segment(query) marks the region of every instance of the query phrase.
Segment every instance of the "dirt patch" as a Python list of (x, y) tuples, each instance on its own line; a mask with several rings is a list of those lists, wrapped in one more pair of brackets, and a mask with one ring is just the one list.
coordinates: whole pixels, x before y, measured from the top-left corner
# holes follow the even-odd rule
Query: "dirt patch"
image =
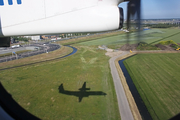
[(136, 50), (136, 49), (138, 46), (138, 44), (126, 44), (122, 46), (119, 50), (126, 51), (132, 50)]
[(154, 45), (162, 50), (166, 50), (169, 49), (165, 46), (161, 44), (156, 44), (157, 45)]
[(180, 43), (176, 43), (179, 45), (180, 47)]
[(175, 49), (170, 46), (172, 45), (168, 45), (156, 44), (155, 46), (161, 49), (162, 50), (174, 51)]
[(113, 57), (121, 54), (122, 52), (123, 51), (110, 52), (111, 51), (107, 52), (106, 51), (105, 55), (111, 57)]

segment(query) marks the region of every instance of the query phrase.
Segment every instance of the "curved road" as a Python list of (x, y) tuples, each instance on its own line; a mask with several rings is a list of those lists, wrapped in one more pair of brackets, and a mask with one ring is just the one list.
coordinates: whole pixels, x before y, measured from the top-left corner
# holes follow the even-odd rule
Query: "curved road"
[(67, 57), (71, 55), (72, 55), (77, 52), (77, 49), (75, 47), (69, 46), (67, 47), (71, 47), (73, 50), (70, 54), (60, 57), (48, 60), (41, 61), (27, 64), (13, 67), (6, 68), (0, 69), (0, 71), (8, 69), (16, 68), (25, 66), (30, 65), (31, 65), (44, 62), (55, 60)]
[(122, 54), (111, 58), (109, 61), (111, 72), (112, 75), (115, 88), (117, 97), (119, 110), (120, 112), (121, 120), (134, 120), (129, 104), (127, 99), (125, 93), (123, 86), (119, 77), (119, 75), (116, 68), (115, 64), (115, 60), (119, 57), (123, 56), (129, 53), (130, 52), (123, 52)]
[(55, 44), (49, 44), (45, 46), (44, 45), (36, 44), (32, 44), (34, 45), (30, 45), (26, 46), (13, 49), (8, 49), (4, 51), (2, 50), (1, 49), (0, 54), (9, 53), (18, 51), (22, 50), (26, 50), (26, 48), (31, 47), (29, 48), (35, 47), (33, 48), (37, 47), (41, 49), (37, 50), (36, 50), (29, 52), (24, 52), (17, 55), (11, 56), (11, 55), (3, 57), (0, 58), (0, 64), (1, 62), (5, 62), (9, 61), (23, 58), (32, 56), (40, 54), (47, 52), (53, 51), (59, 49), (60, 47), (59, 45)]

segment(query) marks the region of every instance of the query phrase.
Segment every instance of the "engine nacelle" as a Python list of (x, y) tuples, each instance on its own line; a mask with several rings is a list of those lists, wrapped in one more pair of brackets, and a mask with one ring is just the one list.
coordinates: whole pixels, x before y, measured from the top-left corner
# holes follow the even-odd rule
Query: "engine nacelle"
[(123, 0), (105, 0), (97, 2), (97, 0), (76, 0), (78, 1), (71, 0), (67, 1), (63, 0), (25, 0), (18, 4), (13, 3), (12, 5), (4, 4), (0, 6), (0, 25), (1, 29), (0, 33), (0, 37), (7, 36), (15, 36), (34, 35), (51, 34), (68, 33), (91, 32), (96, 32), (113, 30), (117, 29), (122, 28), (123, 24), (123, 9), (117, 7), (117, 2)]

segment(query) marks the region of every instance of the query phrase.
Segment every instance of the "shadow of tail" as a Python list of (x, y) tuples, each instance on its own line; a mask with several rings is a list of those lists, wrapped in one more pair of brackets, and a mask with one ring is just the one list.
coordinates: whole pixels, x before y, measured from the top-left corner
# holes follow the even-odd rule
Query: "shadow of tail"
[(64, 93), (64, 89), (63, 84), (61, 84), (58, 89), (59, 89), (59, 93)]

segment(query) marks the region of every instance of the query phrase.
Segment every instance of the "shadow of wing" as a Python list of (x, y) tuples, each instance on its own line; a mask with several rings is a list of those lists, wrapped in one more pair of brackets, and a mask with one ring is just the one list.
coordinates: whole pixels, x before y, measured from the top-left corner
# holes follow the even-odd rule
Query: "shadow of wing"
[(82, 87), (83, 88), (79, 88), (80, 91), (83, 91), (90, 90), (90, 88), (86, 88), (86, 83), (85, 81)]
[(61, 84), (58, 89), (59, 89), (59, 93), (65, 94), (68, 95), (72, 95), (78, 97), (79, 97), (81, 93), (78, 91), (70, 91), (64, 90), (63, 84)]
[(82, 87), (83, 90), (86, 89), (86, 83), (85, 81)]
[(88, 95), (107, 95), (107, 94), (101, 91), (90, 91), (92, 92), (87, 92)]
[(83, 97), (84, 96), (79, 96), (79, 102), (81, 102)]
[(59, 89), (59, 93), (64, 93), (64, 89), (63, 84), (61, 84), (58, 89)]

